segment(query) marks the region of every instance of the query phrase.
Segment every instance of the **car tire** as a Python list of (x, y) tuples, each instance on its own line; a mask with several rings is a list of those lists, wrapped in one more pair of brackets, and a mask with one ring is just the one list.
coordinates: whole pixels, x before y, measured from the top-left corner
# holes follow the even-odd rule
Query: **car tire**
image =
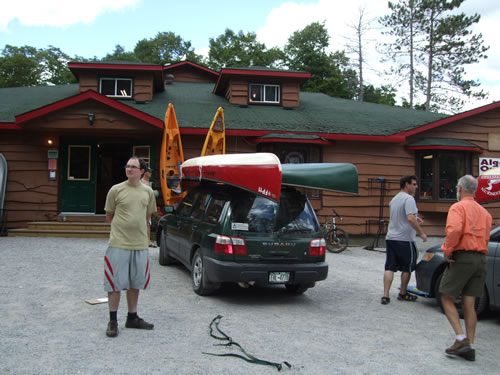
[[(475, 309), (477, 316), (479, 316), (484, 313), (487, 309), (488, 305), (488, 294), (485, 286), (482, 297), (477, 297), (475, 303)], [(443, 273), (441, 273), (438, 278), (435, 285), (435, 295), (437, 303), (443, 314), (445, 313), (443, 306), (442, 307), (441, 295), (439, 291), (439, 286), (443, 277)], [(457, 297), (455, 302), (460, 318), (464, 319), (464, 312), (461, 305), (461, 297)]]
[(203, 296), (208, 295), (212, 293), (219, 288), (220, 284), (210, 283), (206, 279), (204, 266), (203, 259), (199, 250), (197, 250), (194, 255), (192, 261), (191, 273), (193, 290), (199, 295)]
[(312, 287), (316, 284), (313, 283), (312, 285), (306, 284), (285, 284), (286, 289), (289, 293), (297, 295), (301, 295), (311, 287)]
[(159, 264), (162, 265), (169, 265), (175, 263), (175, 259), (170, 256), (166, 244), (166, 231), (159, 231), (160, 238), (159, 245)]

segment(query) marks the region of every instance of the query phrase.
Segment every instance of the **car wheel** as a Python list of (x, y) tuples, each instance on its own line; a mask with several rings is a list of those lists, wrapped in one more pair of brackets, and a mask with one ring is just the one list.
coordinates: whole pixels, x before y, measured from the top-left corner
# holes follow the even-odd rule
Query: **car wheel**
[(309, 289), (309, 288), (314, 286), (314, 284), (310, 285), (308, 284), (285, 284), (286, 290), (290, 293), (298, 295), (300, 295), (302, 294)]
[(191, 274), (192, 272), (192, 282), (193, 290), (199, 295), (208, 295), (214, 292), (219, 286), (219, 284), (209, 283), (206, 279), (203, 261), (203, 259), (199, 250), (197, 250), (193, 257)]
[[(485, 312), (488, 306), (488, 296), (487, 291), (485, 286), (482, 297), (477, 297), (475, 303), (475, 310), (478, 317)], [(439, 286), (443, 277), (443, 273), (441, 273), (436, 282), (435, 287), (435, 295), (437, 303), (441, 310), (444, 315), (444, 308), (443, 308), (441, 299), (441, 295), (439, 291)], [(464, 313), (461, 302), (461, 298), (460, 296), (455, 299), (455, 305), (459, 314), (460, 318), (464, 319)]]
[(175, 263), (175, 260), (169, 254), (169, 252), (166, 245), (166, 231), (162, 231), (158, 234), (160, 234), (159, 253), (159, 264), (162, 265), (169, 265)]

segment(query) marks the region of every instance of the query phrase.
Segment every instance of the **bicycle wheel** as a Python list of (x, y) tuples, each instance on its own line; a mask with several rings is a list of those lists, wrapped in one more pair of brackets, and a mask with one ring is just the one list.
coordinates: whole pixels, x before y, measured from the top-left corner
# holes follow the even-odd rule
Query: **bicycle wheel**
[(348, 246), (349, 240), (348, 235), (341, 227), (336, 229), (337, 234), (335, 238), (333, 229), (328, 232), (325, 237), (327, 250), (332, 253), (339, 253), (345, 250)]

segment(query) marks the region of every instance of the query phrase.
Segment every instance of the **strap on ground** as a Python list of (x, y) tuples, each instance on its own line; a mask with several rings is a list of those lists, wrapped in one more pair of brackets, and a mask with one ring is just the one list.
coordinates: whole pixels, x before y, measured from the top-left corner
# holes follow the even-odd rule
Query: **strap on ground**
[[(281, 363), (277, 363), (259, 359), (256, 357), (248, 353), (236, 342), (219, 328), (219, 324), (222, 317), (221, 315), (217, 315), (212, 321), (209, 326), (210, 330), (210, 336), (215, 339), (222, 341), (227, 341), (226, 343), (214, 344), (214, 346), (224, 346), (228, 347), (233, 345), (239, 348), (244, 355), (230, 353), (218, 354), (213, 353), (201, 352), (204, 354), (223, 357), (225, 356), (232, 357), (236, 357), (244, 360), (250, 363), (262, 365), (266, 365), (276, 367), (280, 372), (284, 365), (291, 369), (292, 365), (285, 361)], [(214, 326), (217, 331), (219, 335), (214, 332)]]

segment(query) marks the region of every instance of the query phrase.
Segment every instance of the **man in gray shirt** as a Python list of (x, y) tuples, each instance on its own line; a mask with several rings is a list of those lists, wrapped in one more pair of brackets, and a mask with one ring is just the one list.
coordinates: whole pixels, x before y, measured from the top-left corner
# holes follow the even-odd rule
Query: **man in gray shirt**
[(389, 292), (396, 271), (401, 271), (401, 286), (398, 300), (407, 301), (415, 301), (417, 297), (407, 293), (407, 286), (411, 276), (411, 272), (416, 268), (417, 252), (415, 243), (417, 233), (425, 243), (427, 237), (420, 226), (423, 222), (418, 216), (418, 211), (414, 198), (417, 187), (417, 180), (416, 176), (405, 176), (400, 179), (400, 192), (390, 201), (390, 218), (388, 232), (386, 236), (386, 259), (384, 277), (384, 294), (380, 302), (385, 305), (390, 302)]

